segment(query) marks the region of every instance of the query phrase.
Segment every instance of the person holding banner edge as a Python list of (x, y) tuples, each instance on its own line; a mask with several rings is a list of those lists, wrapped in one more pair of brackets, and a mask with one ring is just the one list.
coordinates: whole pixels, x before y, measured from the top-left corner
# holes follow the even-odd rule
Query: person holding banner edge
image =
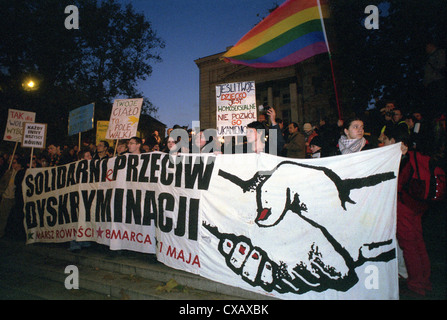
[(138, 137), (135, 136), (135, 137), (130, 138), (128, 142), (128, 152), (131, 154), (141, 154), (142, 140)]
[(406, 282), (406, 286), (410, 293), (416, 295), (425, 296), (426, 292), (432, 290), (430, 279), (431, 270), (430, 261), (423, 236), (422, 217), (428, 209), (428, 204), (412, 197), (406, 188), (408, 182), (412, 175), (413, 169), (409, 158), (418, 151), (409, 149), (410, 143), (409, 135), (395, 128), (389, 129), (388, 127), (384, 132), (383, 142), (385, 146), (401, 142), (402, 158), (399, 171), (397, 209), (397, 239), (403, 252), (403, 256), (408, 275)]

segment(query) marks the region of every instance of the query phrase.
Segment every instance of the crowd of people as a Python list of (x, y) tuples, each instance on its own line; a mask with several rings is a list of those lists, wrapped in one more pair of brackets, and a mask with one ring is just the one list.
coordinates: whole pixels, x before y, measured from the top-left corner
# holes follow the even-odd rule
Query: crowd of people
[[(277, 117), (274, 108), (266, 108), (267, 111), (259, 116), (258, 120), (247, 125), (246, 135), (239, 146), (236, 139), (220, 140), (215, 136), (206, 136), (204, 129), (197, 133), (187, 129), (187, 135), (177, 136), (170, 133), (176, 129), (185, 129), (177, 125), (167, 130), (167, 136), (163, 139), (156, 130), (146, 140), (136, 137), (118, 141), (115, 148), (111, 147), (107, 141), (101, 141), (97, 144), (84, 142), (82, 146), (71, 146), (50, 142), (45, 149), (33, 155), (32, 161), (19, 152), (12, 155), (5, 153), (0, 156), (0, 238), (8, 234), (12, 237), (24, 239), (23, 218), (23, 200), (21, 192), (21, 184), (27, 168), (47, 167), (61, 165), (80, 160), (103, 159), (126, 154), (138, 154), (155, 151), (168, 152), (173, 154), (197, 152), (232, 153), (266, 152), (285, 157), (300, 159), (326, 157), (352, 153), (396, 143), (402, 142), (402, 158), (400, 167), (397, 212), (397, 237), (399, 245), (402, 250), (407, 272), (407, 284), (409, 289), (421, 295), (431, 288), (430, 279), (430, 262), (426, 251), (422, 233), (421, 217), (427, 209), (427, 204), (411, 197), (405, 188), (412, 171), (410, 157), (415, 154), (429, 155), (433, 159), (445, 170), (445, 150), (446, 138), (445, 113), (437, 118), (425, 119), (419, 111), (407, 113), (390, 102), (375, 113), (371, 112), (363, 117), (356, 117), (346, 120), (329, 121), (326, 117), (317, 124), (305, 123), (301, 126), (295, 122), (287, 124)], [(69, 246), (72, 250), (89, 244), (72, 241)], [(187, 137), (188, 142), (179, 142)], [(269, 147), (273, 142), (274, 148)], [(231, 143), (230, 147), (225, 145)]]

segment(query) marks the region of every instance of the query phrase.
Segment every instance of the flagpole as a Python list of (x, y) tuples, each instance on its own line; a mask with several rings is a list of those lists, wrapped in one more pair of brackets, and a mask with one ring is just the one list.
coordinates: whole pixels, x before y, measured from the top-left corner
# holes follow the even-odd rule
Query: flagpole
[(342, 120), (343, 116), (341, 110), (338, 96), (338, 92), (335, 79), (335, 75), (334, 70), (331, 53), (329, 43), (327, 38), (326, 31), (323, 19), (323, 16), (321, 8), (320, 0), (317, 0), (318, 8), (319, 11), (322, 28), (325, 41), (328, 51), (329, 59), (331, 70), (333, 83), (335, 94), (336, 101), (338, 112), (339, 119)]

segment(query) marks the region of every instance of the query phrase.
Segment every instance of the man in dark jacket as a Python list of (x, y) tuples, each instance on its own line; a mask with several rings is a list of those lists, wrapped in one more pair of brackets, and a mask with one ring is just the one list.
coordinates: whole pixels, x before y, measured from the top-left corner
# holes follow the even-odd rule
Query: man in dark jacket
[(305, 158), (305, 154), (306, 148), (304, 135), (299, 131), (299, 127), (297, 123), (293, 122), (291, 123), (290, 123), (288, 128), (290, 134), (288, 138), (288, 143), (284, 145), (284, 147), (287, 151), (287, 157), (292, 158)]

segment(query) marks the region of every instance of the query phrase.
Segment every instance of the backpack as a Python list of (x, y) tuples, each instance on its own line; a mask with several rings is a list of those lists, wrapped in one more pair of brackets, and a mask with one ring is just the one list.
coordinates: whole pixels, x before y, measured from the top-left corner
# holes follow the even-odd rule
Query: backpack
[(444, 200), (446, 195), (446, 182), (445, 171), (435, 163), (435, 161), (428, 156), (415, 152), (411, 152), (410, 157), (410, 162), (412, 169), (411, 177), (408, 183), (408, 193), (415, 199), (427, 201), (437, 201)]

